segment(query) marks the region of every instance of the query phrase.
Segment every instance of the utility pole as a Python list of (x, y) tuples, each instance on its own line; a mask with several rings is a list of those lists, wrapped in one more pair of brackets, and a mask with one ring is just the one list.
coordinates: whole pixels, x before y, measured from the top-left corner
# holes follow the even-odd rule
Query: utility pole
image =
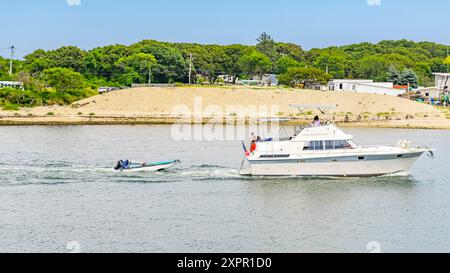
[[(450, 63), (447, 63), (447, 73), (449, 73), (450, 71), (449, 66), (450, 68)], [(447, 46), (447, 57), (449, 57), (450, 56), (449, 53), (449, 48), (450, 46)]]
[(192, 53), (190, 53), (189, 64), (189, 85), (191, 85), (192, 73), (192, 60), (193, 56), (192, 58)]
[(13, 70), (13, 55), (14, 57), (15, 46), (11, 46), (10, 49), (11, 50), (10, 57), (10, 65), (9, 74), (11, 77)]
[(148, 84), (151, 85), (152, 75), (151, 67), (151, 63), (149, 63), (149, 76), (148, 74), (149, 78)]

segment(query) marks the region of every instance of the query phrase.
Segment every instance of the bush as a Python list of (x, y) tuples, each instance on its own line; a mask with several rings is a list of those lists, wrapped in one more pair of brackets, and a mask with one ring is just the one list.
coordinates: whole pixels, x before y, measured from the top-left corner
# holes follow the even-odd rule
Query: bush
[(42, 100), (38, 94), (34, 91), (25, 91), (19, 90), (12, 88), (2, 88), (4, 89), (0, 89), (0, 100), (3, 104), (12, 103), (10, 104), (15, 104), (20, 106), (29, 107), (37, 106), (42, 104)]
[(52, 87), (58, 92), (63, 92), (80, 90), (84, 90), (86, 86), (83, 76), (79, 73), (67, 68), (51, 68), (43, 71), (43, 79)]
[(10, 111), (15, 111), (19, 110), (19, 106), (17, 104), (9, 103), (9, 102), (3, 105), (3, 110)]
[(296, 68), (289, 68), (286, 73), (279, 76), (279, 84), (284, 85), (291, 87), (296, 87), (300, 86), (304, 88), (307, 88), (317, 84), (321, 84), (323, 85), (327, 83), (332, 77), (328, 74), (327, 74), (321, 70), (316, 68), (300, 68), (294, 67)]
[[(32, 107), (44, 105), (65, 105), (73, 103), (75, 101), (97, 94), (95, 90), (91, 89), (80, 90), (76, 90), (63, 92), (57, 92), (51, 89), (45, 90), (43, 91), (19, 90), (11, 88), (4, 88), (0, 90), (0, 104), (4, 105), (11, 104), (16, 105), (22, 107)], [(10, 108), (15, 106), (6, 106)]]

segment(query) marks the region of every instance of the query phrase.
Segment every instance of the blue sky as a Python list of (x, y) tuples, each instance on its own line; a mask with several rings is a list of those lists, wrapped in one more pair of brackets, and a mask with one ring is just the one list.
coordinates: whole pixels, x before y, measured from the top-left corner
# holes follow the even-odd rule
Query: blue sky
[(176, 0), (0, 0), (0, 7), (3, 12), (0, 18), (0, 28), (2, 35), (0, 42), (0, 54), (4, 56), (8, 55), (7, 46), (14, 45), (18, 48), (17, 55), (20, 57), (38, 48), (52, 49), (65, 45), (75, 45), (87, 50), (97, 46), (120, 43), (128, 44), (144, 39), (152, 39), (175, 42), (189, 42), (227, 44), (237, 43), (254, 44), (257, 36), (264, 31), (270, 34), (278, 41), (292, 42), (302, 45), (305, 49), (347, 44), (366, 41), (375, 42), (386, 39), (400, 39), (404, 38), (419, 41), (424, 40), (450, 44), (450, 13), (450, 1), (446, 0), (297, 0), (230, 0), (226, 1), (204, 0), (192, 0), (188, 1)]

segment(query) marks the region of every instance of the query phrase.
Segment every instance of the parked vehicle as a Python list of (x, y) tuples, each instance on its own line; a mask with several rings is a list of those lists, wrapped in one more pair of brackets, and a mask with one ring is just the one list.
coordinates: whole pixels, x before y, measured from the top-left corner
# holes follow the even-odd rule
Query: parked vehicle
[(107, 93), (118, 89), (119, 88), (113, 87), (102, 87), (98, 88), (99, 95), (100, 94)]

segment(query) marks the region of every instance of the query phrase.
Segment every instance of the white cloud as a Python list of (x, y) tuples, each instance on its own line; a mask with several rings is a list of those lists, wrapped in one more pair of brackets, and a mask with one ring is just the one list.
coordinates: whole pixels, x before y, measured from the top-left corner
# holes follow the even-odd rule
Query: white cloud
[(366, 0), (368, 5), (371, 6), (381, 6), (382, 2), (382, 0)]
[(66, 0), (67, 4), (70, 6), (81, 6), (81, 0)]

